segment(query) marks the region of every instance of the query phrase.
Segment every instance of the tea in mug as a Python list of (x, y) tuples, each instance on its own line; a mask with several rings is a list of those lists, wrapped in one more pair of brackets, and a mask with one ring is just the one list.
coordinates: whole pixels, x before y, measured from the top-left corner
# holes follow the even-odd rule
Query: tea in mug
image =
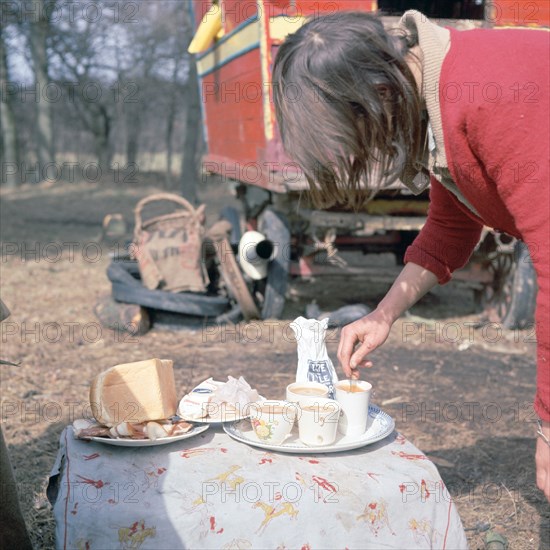
[(321, 388), (301, 386), (295, 386), (292, 388), (292, 392), (298, 394), (308, 396), (323, 396), (326, 394), (326, 390)]
[(369, 390), (362, 387), (358, 385), (353, 383), (350, 385), (346, 385), (343, 383), (338, 386), (338, 390), (339, 389), (349, 393), (359, 393), (364, 392)]

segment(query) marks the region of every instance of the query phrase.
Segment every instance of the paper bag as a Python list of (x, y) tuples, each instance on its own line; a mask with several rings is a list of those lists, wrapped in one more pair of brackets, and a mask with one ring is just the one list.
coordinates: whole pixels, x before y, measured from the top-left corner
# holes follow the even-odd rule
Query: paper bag
[(328, 318), (321, 321), (314, 319), (307, 319), (303, 317), (297, 317), (290, 325), (296, 337), (297, 342), (298, 364), (296, 378), (296, 382), (300, 382), (313, 381), (325, 384), (329, 389), (329, 397), (334, 398), (334, 386), (338, 379), (337, 375), (332, 362), (327, 352), (325, 340), (328, 322)]

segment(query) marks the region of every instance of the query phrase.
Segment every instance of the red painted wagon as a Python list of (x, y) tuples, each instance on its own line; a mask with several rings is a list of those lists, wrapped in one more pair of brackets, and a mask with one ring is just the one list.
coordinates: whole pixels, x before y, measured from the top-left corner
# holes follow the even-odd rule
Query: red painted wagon
[[(353, 261), (354, 253), (393, 251), (399, 261), (424, 223), (428, 204), (428, 195), (413, 196), (403, 186), (397, 185), (380, 193), (360, 212), (338, 210), (320, 211), (311, 206), (305, 181), (298, 166), (284, 154), (276, 124), (271, 86), (271, 68), (277, 49), (287, 35), (297, 30), (307, 18), (340, 10), (378, 10), (377, 2), (372, 0), (241, 0), (192, 0), (192, 11), (196, 33), (189, 50), (195, 54), (201, 92), (202, 117), (207, 149), (203, 162), (203, 171), (217, 174), (234, 185), (237, 196), (242, 200), (247, 227), (257, 229), (267, 237), (263, 251), (258, 249), (259, 254), (269, 258), (267, 278), (249, 280), (249, 286), (259, 305), (262, 318), (278, 318), (282, 312), (288, 276), (308, 276), (324, 274), (362, 274), (367, 278), (376, 276), (375, 269)], [(511, 327), (520, 326), (531, 322), (534, 309), (534, 286), (524, 284), (534, 276), (529, 262), (518, 262), (518, 255), (526, 252), (512, 241), (507, 242), (488, 231), (469, 267), (454, 276), (473, 287), (484, 306), (490, 309), (494, 317)], [(511, 2), (494, 3), (485, 7), (476, 0), (462, 2), (444, 3), (454, 10), (448, 17), (478, 17), (477, 22), (447, 21), (450, 25), (531, 24), (548, 24), (547, 2), (531, 2), (539, 11), (515, 9)], [(225, 208), (221, 215), (233, 223), (232, 244), (237, 250), (241, 236), (239, 216), (235, 210)], [(379, 4), (387, 13), (417, 7), (418, 2), (393, 2), (380, 0)]]

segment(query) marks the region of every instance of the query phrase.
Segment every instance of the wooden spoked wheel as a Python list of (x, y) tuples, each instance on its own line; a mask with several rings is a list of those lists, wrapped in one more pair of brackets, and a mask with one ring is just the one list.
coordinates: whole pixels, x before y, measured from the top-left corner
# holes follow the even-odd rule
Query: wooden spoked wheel
[(238, 303), (240, 307), (245, 320), (260, 319), (261, 315), (247, 286), (246, 282), (238, 265), (231, 245), (227, 237), (222, 237), (216, 241), (216, 253), (218, 268), (229, 295)]

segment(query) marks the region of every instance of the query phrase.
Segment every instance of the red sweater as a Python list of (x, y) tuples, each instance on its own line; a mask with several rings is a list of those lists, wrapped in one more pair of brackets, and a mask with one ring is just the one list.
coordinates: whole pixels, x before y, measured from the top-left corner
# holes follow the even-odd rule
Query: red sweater
[(550, 147), (549, 67), (550, 33), (542, 30), (515, 29), (495, 30), (479, 29), (468, 31), (451, 31), (451, 46), (442, 66), (439, 94), (447, 161), (453, 179), (464, 196), (480, 215), (475, 215), (450, 192), (432, 177), (430, 195), (430, 207), (426, 224), (406, 253), (405, 260), (422, 266), (434, 273), (442, 284), (449, 280), (452, 272), (466, 264), (479, 238), (483, 224), (522, 239), (527, 244), (537, 275), (538, 290), (536, 315), (537, 351), (537, 391), (534, 409), (543, 420), (550, 421), (550, 189), (549, 179)]

